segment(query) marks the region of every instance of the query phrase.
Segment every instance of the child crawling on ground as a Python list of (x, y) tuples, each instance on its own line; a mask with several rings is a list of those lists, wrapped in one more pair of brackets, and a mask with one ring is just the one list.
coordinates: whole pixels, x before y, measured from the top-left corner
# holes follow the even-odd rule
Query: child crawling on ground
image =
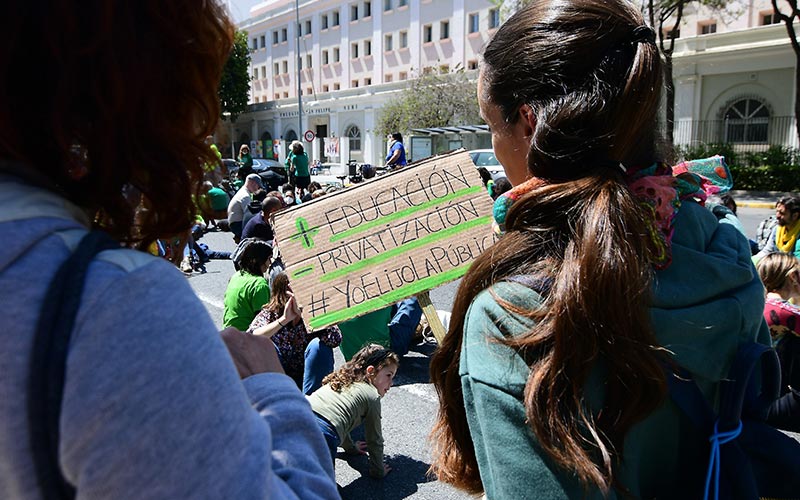
[[(335, 464), (336, 449), (341, 445), (345, 452), (352, 454), (369, 454), (369, 472), (372, 477), (383, 478), (392, 468), (383, 462), (383, 441), (381, 425), (381, 399), (388, 391), (399, 366), (399, 358), (394, 352), (378, 344), (369, 344), (361, 349), (344, 365), (324, 378), (322, 387), (308, 397)], [(366, 442), (361, 441), (353, 442), (349, 433), (363, 421), (364, 425)]]

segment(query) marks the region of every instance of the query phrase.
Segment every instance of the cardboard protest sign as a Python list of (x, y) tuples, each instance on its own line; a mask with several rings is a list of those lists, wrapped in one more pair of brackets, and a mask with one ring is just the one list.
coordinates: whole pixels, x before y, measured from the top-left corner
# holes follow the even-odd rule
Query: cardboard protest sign
[(317, 329), (368, 313), (461, 277), (475, 258), (495, 241), (491, 226), (492, 202), (469, 155), (462, 151), (436, 157), (277, 214), (273, 220), (275, 235), (295, 293), (310, 327)]

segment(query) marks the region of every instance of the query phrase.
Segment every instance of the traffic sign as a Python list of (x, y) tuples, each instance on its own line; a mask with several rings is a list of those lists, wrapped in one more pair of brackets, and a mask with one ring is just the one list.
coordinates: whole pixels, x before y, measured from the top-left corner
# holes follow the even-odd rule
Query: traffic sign
[(304, 134), (304, 138), (307, 142), (311, 142), (313, 141), (315, 137), (315, 133), (311, 130), (307, 130)]

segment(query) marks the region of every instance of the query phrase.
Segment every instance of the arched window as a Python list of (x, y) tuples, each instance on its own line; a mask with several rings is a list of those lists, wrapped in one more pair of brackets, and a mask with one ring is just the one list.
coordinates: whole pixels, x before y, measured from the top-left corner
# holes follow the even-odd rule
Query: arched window
[(295, 141), (299, 138), (294, 130), (289, 130), (286, 134), (284, 138), (284, 141), (290, 144), (291, 142)]
[(725, 136), (726, 142), (737, 143), (766, 143), (768, 139), (768, 132), (770, 113), (764, 102), (754, 98), (742, 98), (732, 103), (724, 113)]
[(349, 147), (350, 151), (361, 151), (361, 135), (360, 130), (357, 126), (353, 125), (347, 129), (346, 134), (349, 140)]

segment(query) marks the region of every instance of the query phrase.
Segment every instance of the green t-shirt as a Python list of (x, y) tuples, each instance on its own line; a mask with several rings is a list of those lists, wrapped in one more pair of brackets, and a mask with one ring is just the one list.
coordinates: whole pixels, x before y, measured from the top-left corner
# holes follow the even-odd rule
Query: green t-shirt
[(230, 200), (228, 194), (223, 190), (217, 187), (214, 187), (207, 192), (208, 197), (210, 206), (212, 210), (226, 210)]
[(227, 328), (232, 326), (245, 332), (252, 321), (261, 309), (270, 299), (270, 292), (267, 280), (262, 276), (255, 276), (241, 270), (232, 275), (224, 296), (223, 326)]
[(345, 359), (348, 360), (367, 343), (377, 343), (391, 348), (391, 342), (388, 324), (391, 319), (391, 313), (392, 307), (390, 306), (383, 309), (378, 310), (356, 318), (343, 322), (338, 325), (342, 333), (342, 340), (339, 347)]
[(295, 176), (306, 177), (310, 175), (308, 166), (309, 164), (309, 159), (306, 152), (304, 152), (300, 155), (296, 155), (292, 153), (288, 156), (285, 162), (287, 169), (291, 163), (295, 168)]

